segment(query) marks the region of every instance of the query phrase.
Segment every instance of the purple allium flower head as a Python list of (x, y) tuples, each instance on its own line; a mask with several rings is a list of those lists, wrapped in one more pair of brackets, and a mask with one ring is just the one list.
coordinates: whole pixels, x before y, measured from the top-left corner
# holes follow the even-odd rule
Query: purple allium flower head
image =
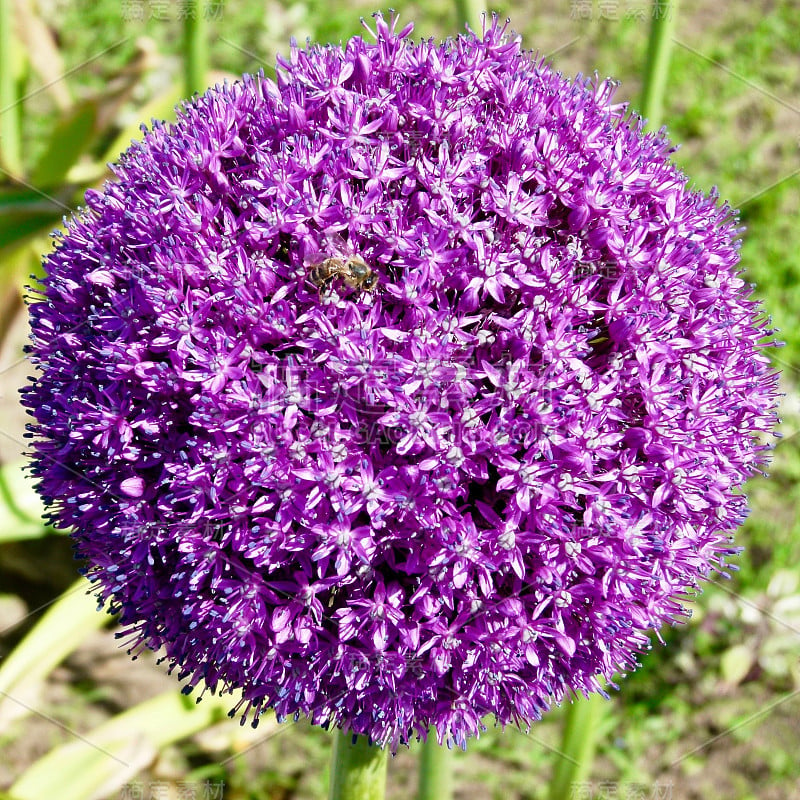
[(772, 332), (739, 273), (737, 216), (726, 204), (689, 188), (663, 133), (644, 134), (641, 121), (613, 102), (611, 81), (568, 80), (528, 53), (494, 18), (481, 34), (416, 44), (377, 15), (373, 43), (355, 37), (343, 47), (293, 47), (275, 82), (259, 76), (211, 90), (184, 106), (174, 127), (157, 124), (120, 159), (115, 182), (91, 193), (47, 259), (41, 297), (30, 306), (38, 377), (23, 393), (34, 423), (35, 473), (55, 524), (70, 527), (99, 597), (112, 602), (133, 650), (160, 647), (187, 685), (244, 692), (236, 712), (256, 718), (266, 708), (363, 733), (394, 747), (435, 725), (440, 739), (463, 745), (490, 712), (501, 723), (528, 724), (570, 691), (595, 692), (616, 672), (634, 669), (652, 630), (682, 617), (681, 597), (733, 553), (730, 535), (747, 514), (742, 482), (767, 462), (761, 435), (775, 423), (777, 379), (761, 349)]

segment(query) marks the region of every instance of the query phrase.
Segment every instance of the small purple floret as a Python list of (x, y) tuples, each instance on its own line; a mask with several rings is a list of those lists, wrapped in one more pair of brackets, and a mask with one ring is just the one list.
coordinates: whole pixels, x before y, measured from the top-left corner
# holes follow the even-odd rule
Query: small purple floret
[[(776, 420), (777, 377), (763, 351), (773, 333), (740, 274), (737, 217), (730, 207), (689, 188), (664, 134), (644, 134), (641, 121), (613, 102), (611, 81), (568, 80), (531, 55), (494, 19), (482, 35), (416, 44), (377, 15), (374, 44), (357, 37), (340, 47), (292, 48), (289, 61), (279, 60), (277, 83), (257, 75), (210, 91), (185, 105), (175, 126), (156, 124), (115, 166), (116, 181), (92, 192), (46, 259), (42, 291), (30, 306), (37, 377), (22, 393), (31, 414), (35, 473), (53, 523), (70, 529), (99, 597), (112, 603), (132, 650), (160, 647), (188, 685), (244, 692), (236, 711), (257, 718), (266, 708), (363, 733), (393, 748), (435, 725), (440, 739), (461, 744), (481, 730), (484, 716), (525, 726), (570, 691), (598, 691), (616, 672), (633, 670), (651, 632), (682, 618), (681, 598), (734, 553), (730, 536), (748, 512), (741, 484), (768, 461), (764, 436)], [(348, 284), (340, 273), (322, 285), (311, 278), (323, 259), (357, 256), (378, 276), (372, 289)]]

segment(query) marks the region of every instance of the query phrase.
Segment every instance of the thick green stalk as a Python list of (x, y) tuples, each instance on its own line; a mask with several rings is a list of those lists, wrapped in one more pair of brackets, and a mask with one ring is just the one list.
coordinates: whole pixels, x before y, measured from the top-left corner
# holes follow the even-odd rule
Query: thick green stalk
[(643, 79), (643, 87), (640, 113), (647, 121), (647, 129), (656, 130), (662, 125), (663, 102), (667, 81), (672, 43), (677, 16), (677, 0), (654, 0), (648, 46), (647, 59)]
[(354, 744), (352, 732), (338, 731), (334, 742), (330, 783), (329, 800), (383, 800), (385, 795), (388, 749), (369, 744), (368, 739), (363, 736), (358, 736)]
[(567, 706), (561, 745), (558, 758), (550, 785), (549, 800), (567, 800), (575, 796), (574, 787), (587, 779), (589, 774), (594, 756), (599, 725), (608, 701), (600, 695), (593, 695), (588, 698), (581, 696)]
[(17, 100), (17, 73), (18, 69), (17, 56), (17, 44), (14, 29), (14, 17), (13, 0), (0, 0), (0, 167), (18, 175), (22, 172), (21, 157), (21, 139), (19, 125), (20, 118)]
[(207, 88), (206, 79), (208, 68), (208, 51), (206, 27), (206, 15), (205, 0), (189, 0), (184, 7), (184, 27), (183, 46), (185, 93), (190, 96), (197, 92), (202, 92)]
[(449, 800), (452, 796), (452, 754), (450, 750), (439, 745), (435, 733), (432, 729), (422, 747), (419, 768), (419, 781), (418, 800)]
[(486, 6), (483, 0), (455, 0), (457, 20), (457, 28), (462, 32), (464, 23), (468, 23), (471, 29), (476, 32), (482, 31), (482, 16), (486, 11)]

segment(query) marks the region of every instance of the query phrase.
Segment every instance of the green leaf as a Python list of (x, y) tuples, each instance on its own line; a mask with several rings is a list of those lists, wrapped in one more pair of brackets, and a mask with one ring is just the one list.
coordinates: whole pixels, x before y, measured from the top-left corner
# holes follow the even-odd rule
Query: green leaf
[(22, 463), (0, 465), (0, 543), (25, 539), (38, 538), (55, 530), (46, 526), (41, 518), (46, 508), (33, 487), (33, 478), (25, 471)]
[(87, 594), (90, 588), (88, 580), (81, 578), (60, 597), (0, 665), (0, 715), (16, 716), (22, 706), (14, 701), (16, 695), (27, 696), (31, 689), (41, 681), (68, 655), (75, 650), (87, 636), (111, 620), (111, 616), (98, 611), (96, 599)]
[(0, 162), (5, 170), (18, 174), (22, 171), (22, 159), (20, 126), (21, 100), (16, 79), (18, 73), (19, 59), (24, 56), (15, 31), (15, 12), (14, 3), (3, 1), (0, 5)]
[(58, 198), (26, 186), (5, 188), (0, 189), (0, 252), (5, 258), (9, 251), (20, 246), (32, 236), (49, 231), (58, 225), (64, 215), (70, 210), (62, 196), (64, 192), (60, 190)]
[[(176, 120), (176, 109), (183, 96), (181, 86), (177, 83), (172, 85), (163, 93), (154, 98), (138, 111), (139, 120), (149, 120), (153, 119), (170, 122)], [(116, 160), (121, 152), (127, 150), (133, 140), (142, 140), (141, 128), (142, 122), (138, 121), (125, 127), (107, 148), (104, 154), (105, 160)]]
[(57, 121), (51, 132), (49, 140), (43, 154), (31, 173), (30, 182), (38, 188), (56, 187), (61, 184), (71, 168), (92, 142), (97, 118), (97, 101), (87, 100), (71, 109)]
[(90, 731), (79, 740), (72, 741), (53, 750), (31, 766), (9, 790), (16, 800), (40, 800), (57, 796), (61, 800), (86, 800), (97, 797), (111, 797), (140, 771), (151, 763), (164, 747), (213, 725), (225, 718), (229, 709), (237, 702), (238, 696), (227, 695), (223, 697), (207, 695), (199, 705), (177, 692), (168, 692), (140, 704)]

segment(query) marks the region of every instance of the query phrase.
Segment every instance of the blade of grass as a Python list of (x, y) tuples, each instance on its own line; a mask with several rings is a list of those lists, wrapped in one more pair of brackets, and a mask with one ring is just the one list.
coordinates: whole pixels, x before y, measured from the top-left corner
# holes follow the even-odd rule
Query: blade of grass
[[(6, 338), (18, 319), (25, 311), (23, 299), (24, 287), (31, 275), (36, 269), (41, 260), (41, 249), (35, 249), (29, 245), (24, 245), (5, 252), (0, 259), (0, 351), (5, 346)], [(21, 469), (21, 465), (7, 465), (11, 469), (16, 467)], [(0, 508), (0, 521), (4, 514)], [(4, 529), (0, 522), (0, 532)], [(14, 364), (8, 364), (9, 369)]]
[(33, 169), (29, 181), (38, 188), (46, 189), (60, 185), (72, 167), (91, 144), (95, 130), (98, 106), (96, 101), (87, 100), (66, 112), (55, 123), (50, 133), (48, 142), (41, 157)]
[(59, 224), (64, 216), (71, 208), (66, 203), (71, 200), (78, 187), (70, 186), (61, 187), (50, 194), (25, 185), (13, 185), (6, 187), (0, 187), (0, 257), (0, 269), (8, 262), (8, 258), (11, 253), (21, 247), (31, 238), (40, 234), (46, 234)]
[(11, 698), (17, 693), (24, 694), (25, 689), (42, 680), (68, 655), (75, 650), (88, 635), (110, 621), (112, 617), (97, 610), (97, 600), (86, 594), (91, 585), (86, 579), (82, 578), (65, 591), (62, 595), (0, 665), (0, 709), (13, 702)]
[(14, 29), (15, 20), (13, 0), (0, 0), (0, 162), (5, 170), (17, 175), (22, 174), (21, 132), (19, 126), (20, 119), (17, 101), (17, 87), (18, 57), (16, 37)]
[(209, 727), (224, 719), (237, 698), (206, 695), (200, 704), (178, 692), (170, 691), (135, 706), (85, 734), (82, 738), (57, 747), (28, 768), (10, 789), (9, 794), (16, 800), (38, 800), (56, 797), (60, 800), (86, 800), (99, 797), (112, 797), (143, 768), (150, 764), (164, 747)]
[(55, 530), (44, 525), (42, 518), (44, 506), (33, 486), (32, 478), (23, 470), (23, 463), (0, 465), (0, 543), (40, 537)]
[[(23, 74), (31, 71), (36, 74), (42, 87), (60, 112), (66, 111), (72, 104), (73, 100), (68, 82), (62, 79), (66, 70), (63, 55), (63, 50), (58, 47), (57, 32), (46, 23), (36, 0), (11, 0), (16, 16), (16, 29), (25, 59)], [(24, 94), (24, 87), (18, 87), (17, 101)]]

